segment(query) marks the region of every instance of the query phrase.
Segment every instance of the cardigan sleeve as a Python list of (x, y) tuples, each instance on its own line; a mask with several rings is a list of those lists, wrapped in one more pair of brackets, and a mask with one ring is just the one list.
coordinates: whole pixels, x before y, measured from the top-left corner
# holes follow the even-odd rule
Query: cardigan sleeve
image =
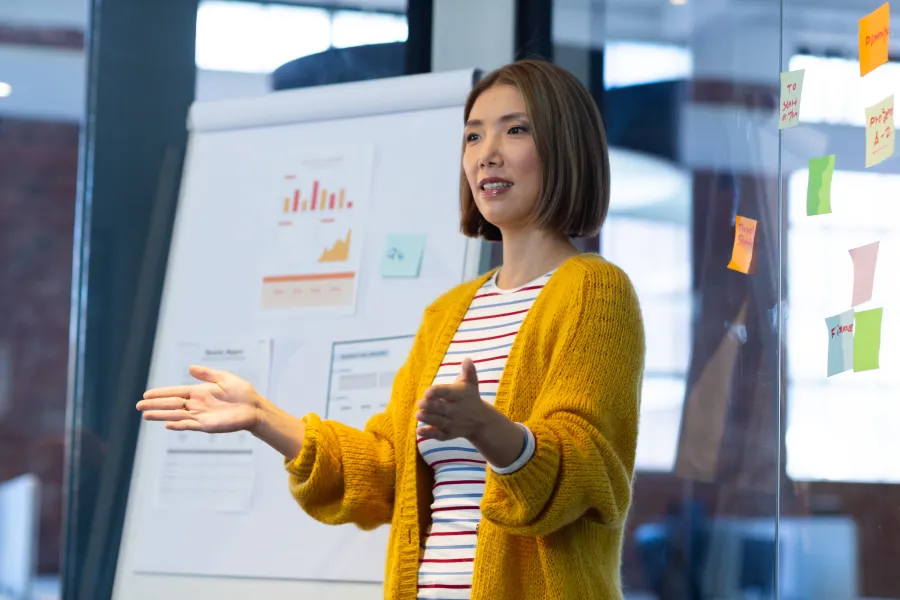
[(606, 262), (598, 273), (588, 273), (580, 289), (572, 290), (559, 309), (570, 315), (556, 337), (548, 364), (536, 366), (545, 370), (534, 409), (525, 424), (534, 433), (536, 444), (534, 455), (519, 471), (509, 474), (488, 473), (482, 508), (483, 517), (514, 535), (541, 536), (550, 534), (584, 516), (610, 527), (622, 527), (630, 505), (644, 359), (644, 331), (637, 297), (626, 274)]
[(329, 525), (352, 523), (365, 530), (373, 529), (383, 524), (390, 523), (394, 509), (397, 439), (395, 423), (404, 406), (414, 401), (416, 357), (424, 352), (422, 327), (421, 326), (408, 358), (395, 377), (389, 402), (385, 411), (370, 418), (362, 431), (333, 420), (324, 420), (313, 414), (305, 415), (306, 431), (300, 454), (292, 460), (285, 459), (285, 467), (289, 474), (290, 491), (303, 510), (316, 520)]

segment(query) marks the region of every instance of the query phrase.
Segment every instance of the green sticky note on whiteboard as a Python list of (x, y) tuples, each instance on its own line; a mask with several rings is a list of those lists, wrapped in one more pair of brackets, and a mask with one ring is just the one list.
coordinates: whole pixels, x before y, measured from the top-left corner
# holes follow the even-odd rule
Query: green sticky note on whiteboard
[(809, 173), (807, 193), (807, 216), (827, 214), (831, 213), (831, 186), (835, 162), (835, 154), (809, 159)]
[(856, 312), (855, 317), (853, 359), (855, 372), (879, 369), (879, 357), (881, 338), (882, 308), (871, 309), (871, 310)]
[(418, 277), (425, 245), (425, 234), (392, 234), (387, 238), (380, 268), (381, 277), (397, 277), (414, 278)]

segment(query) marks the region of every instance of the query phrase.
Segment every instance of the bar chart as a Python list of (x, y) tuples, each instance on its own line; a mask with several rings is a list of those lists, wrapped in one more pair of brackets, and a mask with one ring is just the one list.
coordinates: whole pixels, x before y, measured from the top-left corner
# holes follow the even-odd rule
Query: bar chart
[[(312, 212), (317, 213), (332, 211), (352, 210), (353, 202), (346, 198), (346, 188), (342, 188), (332, 191), (322, 186), (319, 180), (314, 180), (307, 189), (308, 196), (301, 187), (294, 187), (293, 191), (283, 198), (283, 214)], [(286, 176), (285, 180), (296, 182), (296, 176)]]

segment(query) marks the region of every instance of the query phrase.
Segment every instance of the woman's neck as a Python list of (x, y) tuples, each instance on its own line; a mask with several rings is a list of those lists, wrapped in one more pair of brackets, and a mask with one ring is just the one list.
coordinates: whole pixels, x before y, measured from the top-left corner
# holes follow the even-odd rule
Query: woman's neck
[(504, 290), (521, 286), (558, 267), (567, 259), (580, 253), (567, 237), (538, 230), (510, 233), (504, 232), (502, 245), (503, 255), (503, 263), (497, 278), (497, 286)]

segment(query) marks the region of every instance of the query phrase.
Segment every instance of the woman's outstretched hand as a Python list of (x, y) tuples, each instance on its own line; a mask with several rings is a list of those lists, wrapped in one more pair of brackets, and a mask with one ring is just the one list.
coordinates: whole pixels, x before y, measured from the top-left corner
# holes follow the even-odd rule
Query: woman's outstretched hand
[(210, 433), (225, 433), (246, 430), (251, 431), (257, 426), (262, 398), (250, 383), (232, 373), (199, 366), (190, 366), (189, 373), (202, 383), (152, 389), (145, 392), (144, 399), (137, 403), (136, 408), (143, 412), (144, 419), (150, 421), (165, 421), (167, 429), (178, 431), (196, 431)]

